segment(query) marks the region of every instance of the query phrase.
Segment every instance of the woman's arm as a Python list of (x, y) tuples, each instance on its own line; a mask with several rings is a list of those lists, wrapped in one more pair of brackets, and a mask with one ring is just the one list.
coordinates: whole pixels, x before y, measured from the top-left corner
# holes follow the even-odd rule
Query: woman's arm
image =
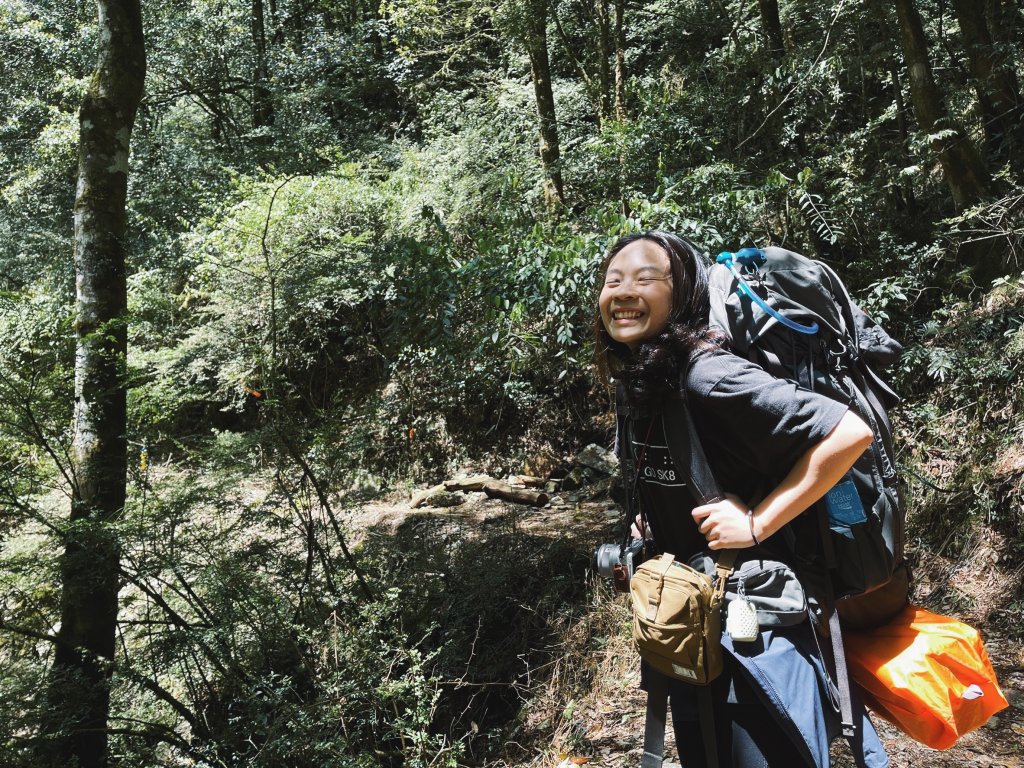
[[(847, 411), (832, 431), (800, 457), (782, 482), (753, 509), (753, 528), (757, 541), (763, 541), (776, 532), (821, 498), (843, 477), (873, 440), (872, 432), (862, 419), (851, 411)], [(701, 533), (707, 538), (709, 549), (744, 548), (754, 545), (747, 513), (748, 508), (738, 497), (728, 494), (724, 501), (695, 508), (692, 513)]]

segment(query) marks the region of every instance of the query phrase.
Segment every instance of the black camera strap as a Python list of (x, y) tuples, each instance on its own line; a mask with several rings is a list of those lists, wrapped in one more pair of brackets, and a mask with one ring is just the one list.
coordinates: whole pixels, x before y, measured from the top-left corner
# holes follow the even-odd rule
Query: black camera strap
[(625, 507), (626, 515), (622, 545), (623, 549), (627, 548), (630, 542), (631, 527), (639, 515), (641, 522), (641, 537), (646, 538), (648, 523), (645, 511), (639, 500), (639, 481), (655, 419), (651, 416), (643, 443), (638, 457), (634, 458), (632, 450), (633, 441), (632, 423), (637, 414), (627, 403), (622, 385), (616, 386), (616, 417), (617, 421), (616, 446), (616, 453), (623, 471), (627, 495)]
[[(640, 504), (639, 495), (639, 483), (651, 434), (655, 421), (655, 417), (651, 415), (644, 440), (639, 455), (635, 461), (633, 479), (631, 486), (630, 495), (633, 505), (639, 512), (641, 520), (640, 531), (642, 540), (647, 538), (648, 522), (644, 506)], [(631, 527), (636, 518), (635, 514), (628, 522), (627, 537), (630, 532)]]
[[(698, 506), (721, 501), (724, 496), (709, 466), (685, 397), (685, 389), (681, 389), (678, 400), (667, 404), (661, 411), (662, 427), (668, 449), (677, 470), (688, 479), (693, 497)], [(652, 763), (654, 754), (663, 760), (665, 721), (663, 713), (667, 707), (662, 698), (668, 695), (668, 685), (651, 687), (648, 697), (647, 720), (645, 728), (645, 759)], [(701, 686), (697, 692), (699, 718), (707, 768), (718, 768), (718, 753), (711, 686)], [(737, 554), (736, 550), (723, 550), (718, 557), (718, 564), (731, 572)], [(727, 575), (718, 575), (724, 581)]]
[[(670, 455), (680, 474), (688, 478), (693, 496), (698, 505), (713, 503), (724, 498), (709, 465), (687, 405), (683, 388), (678, 400), (661, 409), (662, 427)], [(628, 486), (626, 531), (623, 545), (628, 545), (630, 529), (638, 507), (645, 529), (647, 522), (638, 495), (638, 483), (649, 440), (657, 414), (652, 414), (639, 458), (632, 462), (632, 442), (631, 427), (635, 415), (626, 400), (622, 384), (616, 387), (617, 451), (623, 471), (633, 475), (626, 478)], [(664, 760), (664, 745), (669, 693), (669, 678), (648, 666), (647, 686), (648, 694), (645, 722), (643, 758), (640, 768), (661, 768)], [(697, 689), (699, 718), (707, 768), (718, 768), (718, 753), (711, 686), (701, 686)], [(725, 550), (718, 556), (719, 565), (731, 571), (737, 555), (736, 550)]]

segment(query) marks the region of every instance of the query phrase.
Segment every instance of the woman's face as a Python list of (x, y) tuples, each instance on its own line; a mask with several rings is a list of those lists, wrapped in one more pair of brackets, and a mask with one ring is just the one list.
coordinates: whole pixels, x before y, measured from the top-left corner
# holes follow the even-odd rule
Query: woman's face
[(605, 281), (599, 299), (599, 307), (604, 327), (612, 339), (634, 349), (641, 343), (659, 334), (667, 324), (672, 308), (673, 287), (668, 254), (653, 241), (641, 239), (628, 244), (609, 263), (605, 275)]

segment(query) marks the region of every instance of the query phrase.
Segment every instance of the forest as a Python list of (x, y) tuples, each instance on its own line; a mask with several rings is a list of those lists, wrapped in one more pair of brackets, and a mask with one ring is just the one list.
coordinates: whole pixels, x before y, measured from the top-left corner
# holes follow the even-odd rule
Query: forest
[[(623, 234), (656, 227), (688, 236), (708, 253), (777, 244), (833, 265), (862, 307), (906, 347), (888, 377), (904, 400), (894, 414), (919, 604), (969, 620), (982, 630), (1014, 707), (967, 745), (988, 762), (969, 762), (965, 752), (905, 754), (896, 765), (1020, 765), (1024, 693), (1024, 66), (1024, 8), (1018, 0), (183, 0), (3, 0), (0, 4), (0, 657), (0, 764), (11, 768), (427, 766), (616, 766), (638, 761), (642, 716), (625, 604), (591, 570), (593, 546), (615, 538), (623, 521), (610, 482), (564, 483), (584, 446), (612, 444), (612, 398), (592, 365), (597, 268), (608, 245)], [(547, 508), (491, 502), (409, 509), (411, 495), (455, 476), (550, 477)]]

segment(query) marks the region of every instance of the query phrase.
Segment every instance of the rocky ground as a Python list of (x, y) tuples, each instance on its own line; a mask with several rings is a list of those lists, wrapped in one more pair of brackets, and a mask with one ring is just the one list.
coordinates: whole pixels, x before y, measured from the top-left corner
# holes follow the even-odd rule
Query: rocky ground
[[(1024, 570), (1008, 544), (991, 532), (981, 531), (974, 546), (975, 556), (959, 560), (918, 551), (915, 602), (934, 611), (956, 616), (979, 628), (1010, 705), (981, 729), (963, 737), (949, 750), (937, 751), (918, 744), (879, 718), (875, 718), (893, 767), (1008, 768), (1024, 764)], [(596, 651), (591, 641), (584, 658), (566, 658), (545, 684), (533, 687), (534, 700), (525, 702), (519, 723), (508, 738), (506, 757), (490, 764), (517, 768), (590, 764), (602, 768), (639, 765), (642, 739), (644, 695), (638, 688), (638, 663), (628, 635), (628, 609), (623, 596), (616, 596), (594, 580), (587, 627), (612, 627)], [(410, 508), (410, 494), (396, 494), (350, 509), (350, 530), (397, 528), (414, 518), (426, 524), (435, 522), (463, 536), (475, 536), (496, 520), (513, 515), (521, 531), (553, 537), (572, 535), (586, 547), (608, 540), (622, 512), (607, 496), (610, 485), (599, 469), (579, 472), (572, 491), (551, 487), (547, 506), (537, 508), (488, 497), (481, 491), (457, 492), (438, 488), (436, 500), (445, 507), (431, 506), (430, 494), (415, 495), (418, 507)], [(844, 743), (833, 745), (832, 765), (853, 766)], [(587, 666), (587, 674), (565, 674), (564, 666)], [(583, 689), (561, 681), (587, 679)], [(670, 733), (668, 747), (671, 760), (674, 748)]]

